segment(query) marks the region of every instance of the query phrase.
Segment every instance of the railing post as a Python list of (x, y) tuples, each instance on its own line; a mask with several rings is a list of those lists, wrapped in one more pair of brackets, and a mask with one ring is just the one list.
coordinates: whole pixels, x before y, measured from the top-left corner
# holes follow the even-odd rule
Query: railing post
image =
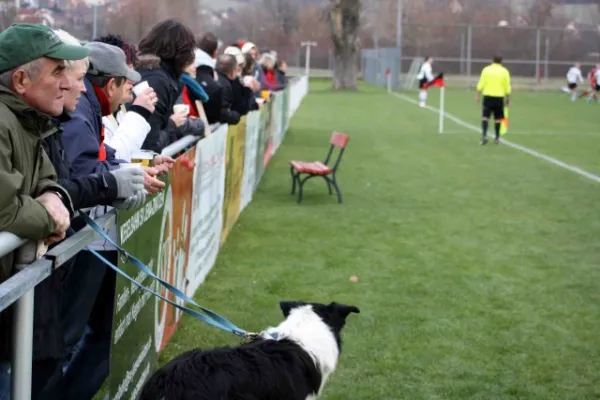
[[(14, 306), (13, 331), (13, 341), (11, 371), (11, 400), (31, 400), (32, 376), (33, 344), (34, 304), (34, 288), (32, 288), (17, 301)], [(17, 250), (16, 255), (16, 269), (21, 270), (36, 260), (40, 256), (38, 244), (34, 242), (29, 242)]]

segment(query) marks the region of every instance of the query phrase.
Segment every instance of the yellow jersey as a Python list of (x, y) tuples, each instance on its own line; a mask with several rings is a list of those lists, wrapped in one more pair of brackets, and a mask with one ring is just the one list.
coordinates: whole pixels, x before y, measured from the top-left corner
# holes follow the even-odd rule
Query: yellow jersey
[(497, 97), (504, 97), (511, 94), (510, 72), (505, 67), (498, 63), (494, 63), (487, 66), (483, 69), (477, 88), (478, 91), (482, 92), (484, 96)]

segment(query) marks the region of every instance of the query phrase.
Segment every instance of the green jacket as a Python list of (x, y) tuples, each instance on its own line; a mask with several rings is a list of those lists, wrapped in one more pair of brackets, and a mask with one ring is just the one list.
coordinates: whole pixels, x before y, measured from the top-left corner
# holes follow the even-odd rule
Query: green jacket
[[(52, 118), (31, 108), (14, 93), (4, 86), (0, 85), (0, 231), (7, 231), (23, 238), (38, 241), (50, 236), (55, 231), (55, 223), (46, 210), (35, 198), (50, 190), (60, 193), (71, 212), (69, 193), (56, 183), (57, 178), (56, 173), (48, 157), (42, 147), (42, 140), (57, 131), (57, 124)], [(0, 258), (0, 283), (10, 277), (13, 261), (12, 254)]]

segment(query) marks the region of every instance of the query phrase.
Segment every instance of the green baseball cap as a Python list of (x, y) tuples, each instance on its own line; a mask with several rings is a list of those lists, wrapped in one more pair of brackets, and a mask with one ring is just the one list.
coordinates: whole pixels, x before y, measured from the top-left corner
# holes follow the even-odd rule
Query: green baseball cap
[(82, 46), (75, 46), (64, 43), (53, 30), (46, 26), (41, 24), (18, 23), (12, 25), (7, 29), (0, 33), (0, 73), (2, 73), (40, 58), (47, 57), (62, 60), (79, 60), (87, 57), (90, 53), (89, 49)]

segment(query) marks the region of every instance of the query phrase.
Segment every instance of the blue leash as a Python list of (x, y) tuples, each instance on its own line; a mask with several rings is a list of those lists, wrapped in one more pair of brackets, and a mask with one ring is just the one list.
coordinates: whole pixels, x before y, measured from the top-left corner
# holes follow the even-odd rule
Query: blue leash
[(146, 265), (122, 248), (93, 220), (86, 213), (79, 213), (86, 221), (88, 225), (107, 241), (115, 247), (119, 253), (125, 256), (129, 262), (130, 262), (140, 270), (156, 280), (164, 287), (177, 297), (194, 306), (201, 310), (203, 313), (187, 307), (182, 306), (168, 299), (138, 282), (127, 274), (96, 251), (88, 247), (88, 250), (109, 267), (122, 276), (133, 283), (140, 288), (150, 293), (159, 298), (183, 312), (198, 320), (205, 322), (207, 324), (245, 339), (251, 338), (257, 335), (243, 330), (235, 325), (225, 318), (214, 312), (201, 306), (188, 296), (169, 283), (161, 279), (149, 269)]

